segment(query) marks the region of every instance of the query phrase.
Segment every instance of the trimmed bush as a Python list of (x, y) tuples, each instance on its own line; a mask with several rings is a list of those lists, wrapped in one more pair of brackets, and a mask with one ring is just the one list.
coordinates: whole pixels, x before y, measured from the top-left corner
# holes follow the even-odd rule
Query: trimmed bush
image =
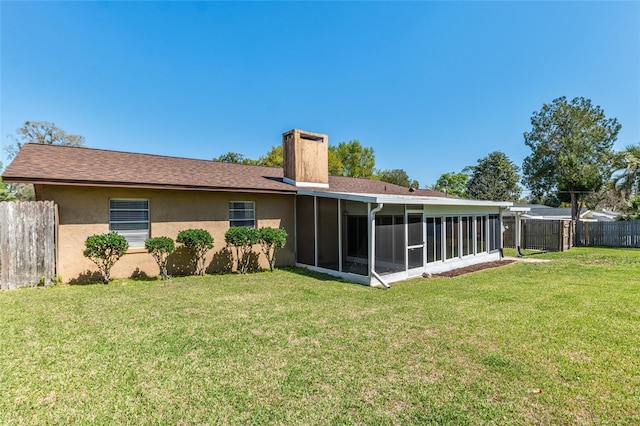
[(288, 236), (285, 230), (280, 228), (263, 227), (259, 229), (259, 242), (269, 264), (270, 271), (274, 271), (275, 259), (275, 251), (284, 247)]
[(110, 281), (110, 270), (115, 263), (125, 254), (129, 247), (128, 243), (124, 237), (114, 231), (104, 234), (92, 235), (85, 240), (85, 249), (83, 252), (84, 256), (88, 258), (97, 265), (102, 276), (102, 280), (105, 285)]
[(154, 258), (158, 266), (161, 279), (169, 279), (166, 266), (168, 257), (173, 251), (175, 247), (174, 241), (171, 238), (164, 236), (146, 239), (145, 243), (145, 247)]
[(259, 242), (260, 235), (258, 229), (247, 227), (231, 227), (225, 234), (225, 242), (229, 245), (234, 247), (235, 249), (237, 265), (237, 271), (243, 274), (247, 272), (251, 259), (250, 254), (252, 250), (252, 246)]
[(206, 253), (213, 247), (214, 239), (208, 231), (201, 229), (187, 229), (179, 232), (176, 241), (182, 244), (190, 251), (195, 270), (195, 274), (203, 276), (205, 272), (205, 261)]

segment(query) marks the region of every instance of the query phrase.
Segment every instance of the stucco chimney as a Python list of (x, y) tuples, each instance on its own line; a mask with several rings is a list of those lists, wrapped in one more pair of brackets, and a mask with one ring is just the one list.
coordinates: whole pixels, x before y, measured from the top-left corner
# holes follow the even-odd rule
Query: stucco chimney
[(283, 155), (284, 181), (290, 184), (300, 187), (328, 187), (328, 136), (323, 134), (308, 132), (298, 129), (294, 129), (287, 132), (283, 133)]

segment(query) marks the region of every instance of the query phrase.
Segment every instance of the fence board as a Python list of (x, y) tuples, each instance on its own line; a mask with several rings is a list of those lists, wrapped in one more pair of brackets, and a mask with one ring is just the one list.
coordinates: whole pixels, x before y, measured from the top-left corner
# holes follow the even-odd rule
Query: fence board
[(631, 247), (640, 248), (640, 220), (633, 221), (595, 222), (579, 222), (576, 228), (577, 238), (577, 244), (583, 246)]
[[(552, 251), (561, 251), (568, 250), (571, 245), (571, 229), (568, 221), (558, 220), (522, 219), (521, 224), (522, 228), (521, 237), (521, 249)], [(515, 235), (515, 231), (516, 223), (515, 218), (508, 217), (504, 219), (505, 228), (504, 239), (504, 247), (516, 248)]]
[(55, 281), (57, 275), (56, 252), (56, 207), (52, 201), (43, 201), (39, 202), (0, 202), (0, 289), (4, 290), (37, 285), (42, 282), (47, 286)]

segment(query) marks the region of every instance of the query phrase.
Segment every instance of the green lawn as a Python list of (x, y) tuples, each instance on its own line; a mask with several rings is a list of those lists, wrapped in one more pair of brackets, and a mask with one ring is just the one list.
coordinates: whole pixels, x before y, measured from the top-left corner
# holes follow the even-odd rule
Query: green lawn
[(372, 289), (295, 269), (255, 274), (176, 278), (166, 282), (118, 280), (107, 286), (98, 284), (0, 292), (0, 424), (274, 424), (640, 424), (640, 250), (575, 248), (568, 252), (536, 256), (553, 259), (550, 263), (520, 263), (455, 278), (416, 279), (393, 285), (391, 290)]

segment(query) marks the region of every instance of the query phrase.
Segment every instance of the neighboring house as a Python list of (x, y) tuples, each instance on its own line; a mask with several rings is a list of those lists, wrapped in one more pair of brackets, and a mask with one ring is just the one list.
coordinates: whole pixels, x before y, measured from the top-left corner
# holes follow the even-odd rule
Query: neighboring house
[[(278, 265), (298, 265), (369, 285), (384, 284), (427, 273), (435, 273), (501, 258), (502, 214), (512, 203), (451, 198), (435, 191), (406, 188), (379, 181), (328, 175), (328, 136), (293, 129), (283, 135), (284, 169), (94, 149), (34, 144), (25, 144), (3, 175), (5, 182), (34, 184), (37, 200), (53, 200), (59, 207), (58, 245), (60, 273), (66, 281), (90, 277), (96, 268), (82, 253), (87, 236), (115, 230), (127, 238), (131, 249), (112, 269), (113, 277), (125, 277), (138, 274), (157, 275), (157, 265), (144, 248), (144, 239), (153, 236), (168, 236), (175, 239), (179, 231), (188, 228), (204, 228), (213, 235), (216, 244), (207, 257), (208, 272), (230, 270), (230, 252), (224, 248), (224, 235), (229, 226), (282, 227), (290, 234), (286, 247), (278, 252)], [(170, 260), (171, 273), (188, 272), (187, 256), (179, 250)]]
[[(513, 208), (524, 208), (529, 210), (521, 215), (521, 219), (559, 220), (571, 220), (571, 208), (569, 207), (558, 208), (535, 204), (514, 204)], [(603, 211), (601, 212), (592, 210), (585, 208), (581, 208), (579, 218), (580, 221), (615, 221), (619, 213)]]

